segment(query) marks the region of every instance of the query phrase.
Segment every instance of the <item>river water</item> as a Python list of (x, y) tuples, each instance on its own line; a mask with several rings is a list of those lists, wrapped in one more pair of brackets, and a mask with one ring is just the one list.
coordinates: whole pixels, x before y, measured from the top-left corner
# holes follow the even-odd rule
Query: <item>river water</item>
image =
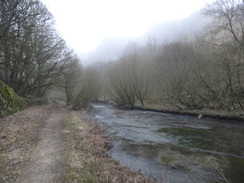
[(110, 153), (111, 156), (116, 159), (123, 165), (128, 166), (131, 170), (141, 172), (155, 182), (172, 183), (224, 183), (228, 182), (235, 183), (244, 183), (244, 123), (232, 121), (217, 120), (209, 119), (199, 119), (195, 117), (146, 111), (132, 110), (127, 110), (119, 109), (107, 104), (93, 104), (93, 108), (90, 108), (87, 112), (88, 118), (101, 124), (106, 132), (106, 137), (109, 138), (113, 146)]

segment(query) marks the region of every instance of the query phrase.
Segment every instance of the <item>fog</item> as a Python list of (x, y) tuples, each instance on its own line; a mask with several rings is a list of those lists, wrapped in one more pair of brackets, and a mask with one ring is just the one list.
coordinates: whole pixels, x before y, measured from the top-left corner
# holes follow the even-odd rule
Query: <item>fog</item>
[[(130, 1), (128, 0), (121, 1), (121, 0), (116, 1), (106, 0), (100, 1), (96, 0), (88, 1), (82, 1), (72, 0), (67, 3), (66, 1), (50, 0), (42, 0), (53, 15), (56, 21), (56, 27), (59, 33), (70, 47), (78, 54), (84, 64), (87, 64), (103, 60), (111, 60), (116, 59), (128, 42), (133, 41), (142, 44), (150, 37), (154, 37), (160, 42), (174, 39), (185, 32), (190, 32), (194, 30), (199, 23), (195, 18), (196, 12), (197, 12), (209, 3), (213, 2), (213, 0), (201, 0), (195, 1), (191, 0), (181, 1), (177, 0), (173, 1), (157, 0), (150, 1), (146, 0), (141, 1), (137, 0)], [(189, 25), (194, 25), (194, 27), (189, 27)]]
[(79, 52), (78, 55), (84, 65), (89, 65), (96, 62), (104, 62), (110, 61), (117, 60), (122, 53), (124, 49), (130, 42), (134, 42), (141, 46), (145, 45), (148, 39), (152, 38), (156, 40), (158, 44), (162, 44), (174, 41), (188, 35), (194, 36), (198, 34), (205, 24), (206, 20), (201, 14), (201, 10), (200, 10), (193, 13), (189, 16), (183, 19), (178, 20), (164, 21), (153, 25), (148, 29), (146, 33), (142, 35), (137, 37), (132, 38), (126, 37), (111, 37), (103, 38), (101, 42), (95, 50), (88, 52)]
[[(164, 114), (167, 118), (163, 129), (157, 124), (143, 124), (139, 126), (140, 120), (128, 119), (131, 115), (124, 115), (118, 111), (120, 126), (112, 121), (108, 122), (116, 129), (123, 126), (129, 131), (140, 133), (140, 137), (146, 135), (149, 139), (135, 142), (131, 139), (127, 139), (115, 144), (124, 148), (124, 142), (151, 147), (167, 151), (160, 153), (154, 152), (156, 163), (166, 167), (167, 172), (171, 171), (190, 179), (195, 172), (205, 172), (198, 176), (208, 182), (208, 178), (216, 177), (213, 182), (228, 182), (243, 183), (244, 165), (244, 149), (242, 141), (244, 132), (234, 130), (230, 127), (237, 124), (234, 120), (244, 121), (244, 0), (218, 0), (201, 10), (207, 0), (166, 1), (162, 0), (72, 0), (68, 1), (48, 0), (43, 0), (47, 5), (43, 4), (41, 0), (1, 0), (0, 5), (0, 116), (4, 116), (32, 105), (43, 104), (54, 104), (52, 111), (56, 112), (56, 106), (66, 104), (66, 109), (82, 111), (68, 117), (67, 124), (73, 124), (73, 115), (77, 115), (77, 122), (87, 119), (81, 114), (91, 108), (94, 102), (101, 102), (110, 103), (124, 109), (140, 109), (182, 114), (195, 115), (194, 126), (182, 116), (176, 117), (184, 119), (180, 124), (169, 116)], [(123, 178), (113, 176), (110, 170), (114, 167), (120, 168), (116, 161), (103, 162), (96, 158), (107, 158), (107, 142), (105, 138), (100, 148), (101, 152), (92, 151), (91, 163), (86, 170), (81, 166), (70, 173), (69, 169), (73, 170), (73, 166), (68, 166), (67, 176), (61, 176), (69, 181), (97, 182), (120, 181), (128, 182), (133, 179), (126, 177), (127, 173), (122, 172)], [(218, 122), (221, 131), (216, 131), (217, 126), (212, 127), (205, 123), (198, 123), (197, 118), (211, 117), (228, 119), (228, 130), (224, 130), (223, 125)], [(145, 133), (147, 128), (153, 133), (161, 131), (164, 138), (169, 131), (170, 140), (175, 133), (176, 137), (168, 151), (168, 143), (157, 145), (159, 135), (155, 138)], [(185, 156), (194, 152), (206, 153), (205, 159), (200, 157), (190, 162)], [(78, 147), (87, 146), (89, 151), (96, 143), (91, 146), (87, 143), (83, 144), (76, 142), (75, 147), (75, 161), (81, 154)], [(157, 117), (147, 116), (150, 122), (163, 122)], [(8, 171), (0, 179), (11, 182)], [(146, 158), (151, 153), (147, 150), (142, 153)], [(216, 134), (215, 139), (205, 139), (212, 134)], [(162, 180), (172, 180), (162, 174)], [(146, 167), (152, 170), (149, 160)], [(6, 171), (20, 167), (8, 167)], [(104, 111), (109, 115), (114, 117), (113, 113)], [(130, 110), (130, 114), (136, 113), (136, 110)], [(182, 150), (175, 146), (178, 142)], [(224, 155), (219, 160), (216, 155)], [(89, 172), (88, 176), (82, 176), (85, 172)], [(5, 135), (5, 131), (0, 130), (1, 134)], [(190, 138), (182, 138), (184, 134)], [(66, 119), (67, 115), (59, 117)], [(208, 162), (213, 161), (212, 167)], [(140, 176), (145, 173), (142, 169)], [(168, 122), (173, 125), (167, 127)], [(233, 137), (226, 140), (226, 136)], [(14, 150), (11, 143), (10, 150)], [(216, 142), (222, 146), (217, 147)], [(9, 150), (4, 147), (4, 152)], [(152, 173), (149, 178), (154, 178)], [(199, 134), (199, 137), (191, 138)], [(122, 119), (129, 123), (124, 123)]]

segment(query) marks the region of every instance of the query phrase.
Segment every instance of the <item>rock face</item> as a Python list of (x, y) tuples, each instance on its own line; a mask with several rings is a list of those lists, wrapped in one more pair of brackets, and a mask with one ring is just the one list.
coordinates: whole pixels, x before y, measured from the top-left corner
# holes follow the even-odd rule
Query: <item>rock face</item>
[(1, 81), (0, 82), (0, 118), (4, 117), (5, 116), (16, 112), (20, 110), (22, 110), (33, 104), (33, 102), (28, 100), (26, 100), (20, 97), (7, 85)]

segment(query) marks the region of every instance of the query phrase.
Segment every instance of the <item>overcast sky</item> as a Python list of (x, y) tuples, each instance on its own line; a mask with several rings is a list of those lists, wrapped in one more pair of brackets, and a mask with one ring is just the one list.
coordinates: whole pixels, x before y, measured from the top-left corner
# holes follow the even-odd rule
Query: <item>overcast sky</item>
[(138, 0), (61, 0), (42, 0), (47, 6), (56, 19), (56, 26), (60, 34), (73, 49), (78, 52), (85, 52), (94, 50), (100, 43), (103, 38), (110, 37), (138, 37), (147, 32), (150, 27), (156, 23), (169, 20), (181, 19), (185, 18), (194, 12), (204, 7), (208, 3), (213, 2), (213, 0)]

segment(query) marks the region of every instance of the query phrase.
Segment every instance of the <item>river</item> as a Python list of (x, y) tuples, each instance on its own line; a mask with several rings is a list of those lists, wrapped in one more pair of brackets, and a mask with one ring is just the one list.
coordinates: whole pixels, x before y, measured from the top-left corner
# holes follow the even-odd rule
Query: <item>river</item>
[(134, 110), (127, 110), (119, 109), (107, 104), (93, 104), (93, 108), (90, 108), (87, 112), (88, 118), (101, 124), (113, 146), (110, 153), (111, 156), (116, 159), (123, 165), (127, 166), (132, 170), (141, 172), (155, 182), (162, 183), (224, 183), (228, 182), (235, 183), (244, 183), (244, 123), (239, 122), (210, 119), (199, 119), (196, 117), (146, 111)]

